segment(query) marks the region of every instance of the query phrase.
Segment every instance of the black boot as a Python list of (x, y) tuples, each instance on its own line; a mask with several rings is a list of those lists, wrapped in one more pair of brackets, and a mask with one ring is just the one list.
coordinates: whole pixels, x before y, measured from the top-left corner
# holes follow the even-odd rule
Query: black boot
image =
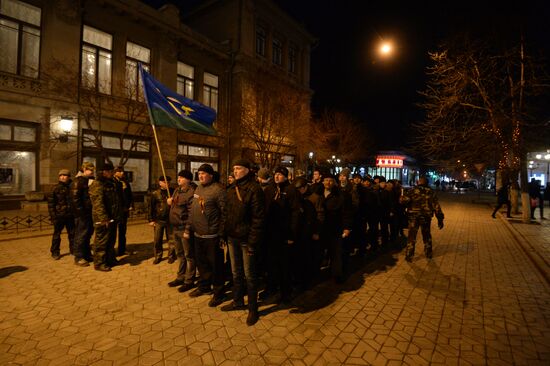
[(258, 303), (257, 296), (257, 291), (248, 291), (248, 316), (246, 322), (247, 325), (250, 326), (256, 324), (259, 319)]

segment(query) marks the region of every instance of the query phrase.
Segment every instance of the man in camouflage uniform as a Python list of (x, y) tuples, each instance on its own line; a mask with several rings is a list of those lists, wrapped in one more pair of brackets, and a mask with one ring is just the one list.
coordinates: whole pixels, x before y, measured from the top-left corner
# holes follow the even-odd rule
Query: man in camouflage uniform
[(438, 221), (439, 230), (443, 228), (444, 215), (438, 202), (436, 194), (429, 186), (425, 177), (420, 177), (416, 186), (406, 192), (400, 198), (400, 202), (406, 206), (408, 218), (408, 239), (405, 258), (408, 262), (412, 261), (412, 257), (414, 256), (415, 244), (418, 229), (420, 226), (425, 249), (425, 254), (428, 259), (432, 258), (431, 220), (434, 213)]
[(58, 174), (59, 178), (59, 183), (54, 189), (52, 193), (48, 198), (48, 206), (50, 219), (54, 227), (54, 232), (52, 237), (51, 252), (51, 256), (56, 260), (60, 259), (60, 253), (61, 233), (64, 227), (66, 227), (69, 243), (70, 253), (73, 254), (74, 244), (74, 218), (71, 206), (70, 191), (71, 180), (70, 177), (70, 171), (67, 169), (61, 169)]
[(75, 219), (75, 233), (74, 260), (76, 265), (84, 267), (89, 266), (89, 262), (93, 261), (91, 257), (90, 240), (94, 230), (92, 216), (92, 206), (89, 194), (89, 187), (94, 180), (94, 165), (90, 162), (84, 162), (80, 170), (71, 186), (71, 195), (72, 207)]
[(158, 181), (159, 187), (157, 190), (153, 191), (151, 195), (149, 213), (148, 217), (149, 225), (154, 227), (154, 259), (153, 264), (158, 264), (162, 261), (163, 245), (163, 236), (165, 232), (169, 243), (168, 258), (168, 263), (173, 263), (177, 257), (175, 247), (172, 236), (172, 227), (169, 220), (170, 207), (167, 202), (168, 198), (173, 195), (173, 190), (170, 186), (171, 177), (167, 176), (160, 176)]
[(99, 271), (111, 271), (111, 267), (118, 264), (115, 253), (114, 248), (116, 237), (117, 226), (122, 216), (122, 205), (116, 183), (113, 178), (114, 172), (114, 166), (110, 163), (104, 163), (98, 175), (97, 180), (89, 187), (89, 192), (92, 203), (92, 216), (95, 228), (94, 249), (94, 268)]

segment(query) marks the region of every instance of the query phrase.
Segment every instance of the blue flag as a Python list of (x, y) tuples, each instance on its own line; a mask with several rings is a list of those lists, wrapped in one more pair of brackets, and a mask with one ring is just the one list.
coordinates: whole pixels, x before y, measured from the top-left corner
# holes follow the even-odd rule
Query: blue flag
[(147, 72), (143, 68), (141, 64), (138, 64), (143, 85), (144, 96), (150, 112), (151, 122), (156, 126), (170, 127), (201, 134), (216, 135), (216, 131), (212, 127), (214, 121), (216, 117), (216, 110), (190, 99), (184, 97), (174, 92), (155, 79)]

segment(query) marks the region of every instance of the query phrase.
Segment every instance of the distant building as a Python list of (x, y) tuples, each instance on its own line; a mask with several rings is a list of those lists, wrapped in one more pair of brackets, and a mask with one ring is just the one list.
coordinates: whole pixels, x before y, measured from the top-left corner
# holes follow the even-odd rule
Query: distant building
[[(260, 64), (284, 80), (283, 86), (303, 91), (307, 96), (306, 108), (309, 112), (309, 54), (312, 37), (270, 1), (207, 1), (182, 24), (179, 9), (171, 4), (156, 10), (137, 0), (74, 1), (70, 0), (0, 0), (0, 7), (0, 139), (0, 204), (7, 199), (21, 200), (26, 191), (49, 191), (56, 181), (59, 168), (70, 168), (74, 173), (83, 161), (98, 162), (108, 156), (115, 165), (123, 162), (131, 177), (135, 192), (145, 192), (160, 174), (160, 165), (139, 83), (137, 63), (141, 62), (155, 78), (179, 93), (214, 108), (218, 114), (215, 126), (218, 136), (201, 135), (167, 128), (157, 128), (166, 173), (174, 177), (180, 168), (195, 170), (203, 163), (209, 163), (225, 175), (228, 160), (250, 148), (239, 131), (244, 94), (242, 81), (246, 75), (254, 75), (254, 65)], [(266, 37), (262, 43), (258, 35), (260, 22), (264, 28)], [(288, 151), (292, 154), (293, 142), (288, 140)], [(262, 46), (264, 55), (258, 53)]]

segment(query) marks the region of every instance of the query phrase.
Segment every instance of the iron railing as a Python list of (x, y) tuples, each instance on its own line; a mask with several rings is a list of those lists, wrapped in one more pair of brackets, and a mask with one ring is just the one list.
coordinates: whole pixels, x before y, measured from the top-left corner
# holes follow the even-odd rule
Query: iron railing
[[(6, 216), (0, 217), (0, 235), (5, 234), (10, 234), (23, 232), (42, 231), (54, 229), (48, 214), (37, 214), (37, 215), (15, 216)], [(129, 221), (146, 219), (146, 209), (137, 209), (130, 212)]]

